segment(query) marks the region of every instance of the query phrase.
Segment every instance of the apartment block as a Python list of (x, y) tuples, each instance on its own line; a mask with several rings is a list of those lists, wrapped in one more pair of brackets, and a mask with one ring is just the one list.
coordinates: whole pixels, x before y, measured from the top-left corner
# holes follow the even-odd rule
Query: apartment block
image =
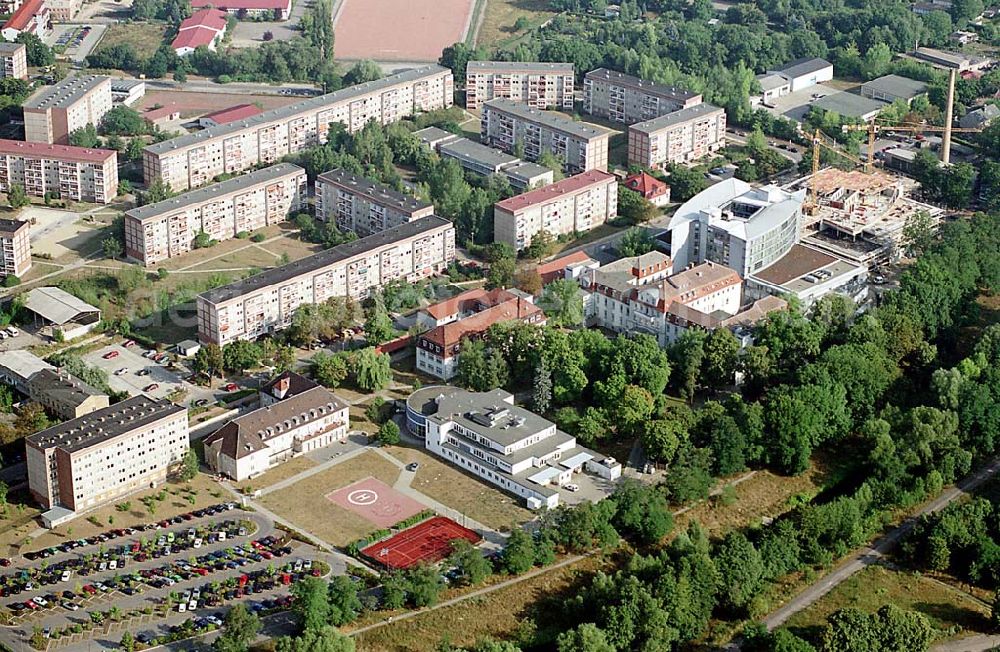
[(471, 110), (479, 109), (484, 102), (498, 98), (507, 99), (541, 109), (549, 108), (572, 109), (574, 105), (575, 70), (572, 63), (513, 62), (489, 61), (468, 61), (466, 73), (466, 107)]
[(163, 482), (172, 468), (179, 464), (189, 448), (187, 409), (165, 400), (155, 400), (145, 396), (137, 396), (28, 436), (25, 441), (29, 488), (33, 497), (46, 509), (53, 510), (42, 517), (51, 526), (56, 521), (72, 518), (75, 514), (102, 506), (130, 493)]
[(127, 256), (148, 266), (193, 250), (195, 237), (202, 231), (215, 240), (226, 240), (286, 220), (289, 214), (304, 209), (308, 193), (305, 169), (286, 163), (281, 163), (155, 203), (130, 210), (125, 213), (125, 240)]
[(340, 169), (336, 169), (321, 174), (317, 177), (315, 189), (315, 210), (317, 218), (326, 221), (334, 219), (338, 229), (352, 231), (361, 237), (378, 233), (433, 214), (434, 208), (432, 204), (394, 190), (387, 186)]
[(25, 141), (55, 144), (68, 144), (70, 133), (89, 124), (97, 126), (103, 117), (113, 107), (111, 78), (103, 76), (86, 75), (67, 78), (53, 86), (41, 89), (24, 103)]
[(604, 68), (601, 68), (587, 73), (584, 78), (584, 112), (593, 116), (624, 124), (632, 124), (653, 119), (671, 113), (702, 104), (702, 95), (683, 89), (654, 82)]
[(42, 197), (48, 192), (51, 196), (72, 200), (107, 204), (117, 196), (118, 184), (117, 152), (113, 150), (93, 149), (70, 146), (0, 139), (0, 191), (7, 192), (13, 184), (21, 184), (28, 195)]
[(594, 169), (606, 170), (608, 161), (608, 144), (610, 132), (602, 128), (575, 121), (559, 114), (545, 112), (507, 100), (499, 99), (487, 102), (483, 107), (481, 122), (481, 141), (485, 144), (498, 148), (508, 153), (514, 153), (515, 149), (523, 148), (523, 158), (536, 163), (543, 153), (551, 153), (563, 161), (565, 170), (571, 174)]
[(596, 170), (591, 170), (544, 187), (498, 202), (494, 206), (494, 223), (495, 241), (509, 243), (518, 250), (528, 247), (536, 235), (543, 231), (554, 237), (565, 234), (586, 232), (617, 217), (617, 183), (614, 175)]
[(407, 71), (261, 113), (249, 118), (220, 125), (147, 146), (143, 154), (143, 169), (145, 181), (161, 180), (177, 192), (197, 187), (224, 173), (237, 174), (261, 164), (273, 163), (288, 155), (327, 141), (330, 124), (342, 123), (350, 134), (356, 132), (370, 121), (388, 124), (418, 112), (446, 108), (453, 104), (453, 81), (451, 71), (440, 66), (432, 65)]
[(702, 104), (630, 126), (628, 132), (628, 163), (650, 168), (660, 168), (670, 164), (682, 164), (700, 159), (721, 149), (725, 145), (726, 115), (723, 109), (707, 104)]
[(197, 299), (198, 329), (200, 342), (222, 345), (235, 340), (250, 339), (287, 328), (296, 309), (301, 305), (322, 303), (333, 297), (350, 297), (359, 300), (391, 281), (415, 282), (445, 269), (455, 259), (455, 232), (453, 224), (444, 218), (432, 215), (324, 251), (284, 266), (278, 267), (202, 294)]
[(0, 274), (6, 277), (11, 275), (21, 277), (30, 269), (31, 263), (30, 241), (29, 237), (30, 225), (27, 221), (0, 219)]
[(19, 43), (5, 43), (0, 43), (0, 77), (7, 78), (27, 79), (28, 77), (26, 54), (26, 45)]

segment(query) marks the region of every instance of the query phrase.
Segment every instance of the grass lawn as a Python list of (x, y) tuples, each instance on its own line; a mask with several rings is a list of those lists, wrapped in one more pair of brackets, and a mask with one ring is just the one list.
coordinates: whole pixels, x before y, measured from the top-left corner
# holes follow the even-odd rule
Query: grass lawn
[(522, 523), (533, 518), (533, 513), (522, 507), (515, 497), (493, 487), (485, 482), (463, 473), (456, 468), (419, 449), (397, 446), (385, 447), (387, 452), (405, 463), (418, 462), (420, 466), (411, 485), (416, 490), (494, 529), (507, 530), (513, 523)]
[(13, 491), (8, 496), (8, 504), (3, 516), (0, 520), (0, 557), (11, 557), (18, 554), (28, 535), (40, 527), (40, 522), (35, 520), (42, 512), (26, 490), (20, 491)]
[(333, 545), (344, 546), (377, 529), (376, 525), (326, 499), (326, 494), (370, 476), (374, 477), (391, 486), (399, 476), (399, 469), (390, 462), (374, 452), (366, 452), (345, 463), (337, 465), (303, 480), (289, 487), (262, 497), (259, 501), (269, 509), (286, 518), (294, 524)]
[(551, 3), (547, 0), (487, 0), (485, 14), (476, 39), (477, 44), (492, 47), (523, 34), (516, 31), (514, 25), (518, 18), (525, 17), (533, 27), (538, 26), (556, 14), (549, 8)]
[(139, 22), (127, 24), (111, 24), (99, 44), (98, 49), (124, 43), (131, 43), (141, 58), (150, 58), (163, 43), (167, 25), (160, 23), (151, 23)]
[(596, 241), (627, 229), (627, 227), (619, 227), (605, 223), (583, 234), (577, 239), (565, 242), (555, 242), (550, 256), (555, 256), (567, 249), (579, 247)]
[(291, 260), (296, 260), (316, 253), (324, 249), (321, 245), (309, 243), (296, 239), (286, 237), (269, 243), (262, 243), (261, 247), (272, 253), (277, 258), (286, 252)]
[(935, 628), (943, 631), (957, 625), (964, 630), (983, 632), (990, 631), (989, 620), (989, 609), (981, 603), (955, 589), (918, 574), (873, 565), (841, 584), (808, 608), (793, 616), (787, 626), (800, 635), (817, 641), (828, 616), (838, 610), (849, 607), (857, 608), (867, 612), (874, 611), (887, 604), (894, 604), (904, 609), (917, 611), (924, 614)]
[[(244, 246), (244, 247), (226, 254), (218, 258), (201, 263), (191, 270), (211, 272), (219, 270), (242, 269), (249, 267), (258, 267), (262, 268), (276, 266), (279, 262), (278, 257), (267, 252), (256, 246)], [(237, 242), (247, 243), (247, 240), (238, 240)]]
[(254, 489), (258, 489), (265, 488), (292, 477), (297, 474), (317, 466), (317, 463), (303, 455), (282, 463), (276, 467), (253, 479), (245, 483), (241, 488), (252, 485)]

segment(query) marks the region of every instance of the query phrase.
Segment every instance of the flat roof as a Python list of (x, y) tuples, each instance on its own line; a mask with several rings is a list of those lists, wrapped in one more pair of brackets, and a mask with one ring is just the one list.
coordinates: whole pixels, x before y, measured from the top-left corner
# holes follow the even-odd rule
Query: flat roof
[(777, 74), (769, 73), (757, 75), (756, 78), (760, 85), (764, 93), (788, 85), (789, 83), (785, 78)]
[(376, 203), (412, 212), (432, 208), (432, 204), (421, 200), (413, 196), (399, 192), (384, 184), (379, 183), (362, 176), (354, 174), (338, 168), (320, 174), (317, 178), (317, 183), (321, 181), (346, 187), (358, 195), (362, 195)]
[(86, 148), (69, 145), (64, 145), (4, 139), (0, 139), (0, 155), (9, 155), (38, 158), (44, 158), (68, 162), (89, 163), (103, 163), (112, 158), (117, 158), (116, 150)]
[(399, 226), (346, 243), (279, 267), (265, 271), (242, 280), (202, 293), (198, 298), (213, 304), (233, 298), (293, 279), (305, 274), (312, 273), (343, 260), (377, 249), (435, 230), (453, 225), (448, 219), (434, 215), (430, 215), (406, 223)]
[(210, 200), (278, 179), (291, 174), (305, 173), (304, 168), (288, 163), (280, 163), (275, 165), (231, 178), (224, 181), (190, 191), (162, 201), (135, 208), (126, 212), (127, 216), (141, 221), (210, 201)]
[(439, 151), (443, 154), (447, 153), (457, 158), (465, 159), (491, 167), (496, 168), (515, 163), (520, 159), (506, 153), (466, 138), (461, 138), (443, 143), (439, 147)]
[(863, 83), (862, 90), (869, 89), (896, 96), (911, 99), (923, 94), (927, 91), (927, 84), (921, 81), (908, 78), (900, 75), (891, 74)]
[(172, 403), (166, 400), (156, 400), (140, 394), (126, 400), (28, 436), (27, 441), (38, 448), (44, 450), (56, 448), (72, 453), (94, 446), (179, 413), (186, 413), (186, 408)]
[(132, 79), (112, 78), (111, 83), (112, 91), (121, 92), (128, 92), (136, 87), (145, 85), (145, 81), (138, 79)]
[(774, 285), (782, 286), (793, 280), (829, 265), (838, 260), (833, 256), (812, 248), (796, 243), (785, 255), (766, 268), (752, 274), (753, 277), (758, 278)]
[[(470, 431), (477, 433), (504, 447), (512, 445), (555, 425), (541, 416), (506, 401), (512, 396), (501, 388), (485, 392), (460, 391), (445, 395), (438, 399), (438, 412), (430, 418), (442, 421), (455, 421)], [(538, 444), (548, 443), (550, 439), (544, 438)]]
[(794, 60), (773, 71), (789, 77), (796, 78), (819, 71), (832, 66), (832, 64), (824, 59), (818, 58), (809, 58), (807, 57)]
[(546, 466), (541, 470), (527, 477), (527, 479), (532, 482), (539, 484), (550, 481), (565, 472), (556, 467)]
[(673, 112), (642, 122), (630, 126), (629, 129), (644, 133), (651, 133), (682, 124), (724, 111), (722, 108), (704, 103)]
[(563, 114), (543, 111), (509, 100), (500, 98), (488, 101), (484, 105), (484, 109), (496, 109), (524, 120), (541, 124), (553, 129), (587, 140), (600, 137), (608, 137), (611, 131), (598, 126), (576, 121)]
[(580, 467), (587, 462), (595, 458), (593, 454), (582, 452), (565, 459), (560, 460), (559, 465), (569, 469), (574, 469)]
[(100, 309), (85, 302), (57, 287), (50, 286), (31, 289), (25, 296), (24, 307), (41, 316), (48, 321), (58, 325), (72, 321), (81, 314), (100, 313)]
[(812, 105), (826, 111), (834, 112), (844, 117), (861, 118), (880, 111), (888, 105), (886, 103), (849, 92), (841, 91), (815, 100)]
[(584, 74), (585, 79), (606, 81), (638, 90), (648, 94), (659, 96), (682, 102), (690, 101), (700, 96), (700, 94), (679, 87), (669, 86), (605, 68), (600, 68)]
[(581, 191), (593, 185), (615, 179), (614, 175), (594, 169), (564, 179), (535, 190), (500, 201), (495, 204), (496, 207), (513, 213), (531, 206), (555, 200), (569, 194)]
[(10, 219), (0, 219), (0, 233), (12, 235), (25, 228), (30, 228), (29, 222), (25, 221)]
[(236, 133), (250, 127), (264, 125), (274, 121), (288, 119), (301, 113), (319, 109), (400, 84), (415, 81), (429, 75), (450, 72), (447, 68), (437, 65), (429, 65), (412, 69), (374, 81), (368, 82), (330, 93), (306, 99), (299, 102), (267, 111), (247, 119), (215, 126), (200, 131), (146, 146), (144, 151), (159, 155), (178, 149)]
[(0, 366), (8, 370), (14, 374), (26, 380), (35, 373), (48, 369), (51, 370), (56, 368), (46, 362), (41, 358), (26, 350), (12, 350), (0, 352)]
[(546, 62), (523, 62), (501, 61), (469, 61), (466, 68), (467, 72), (490, 71), (494, 70), (508, 72), (522, 71), (535, 73), (540, 72), (558, 73), (571, 75), (575, 74), (574, 63)]
[(449, 139), (458, 139), (462, 137), (451, 132), (437, 127), (431, 126), (415, 131), (414, 135), (418, 137), (426, 145), (433, 142)]
[(26, 50), (26, 46), (22, 43), (18, 43), (0, 42), (0, 53), (7, 54), (11, 54), (15, 53), (19, 50)]
[(77, 77), (69, 77), (51, 87), (45, 87), (24, 102), (23, 108), (32, 109), (67, 108), (110, 79), (108, 76), (84, 75)]
[(532, 162), (521, 161), (513, 165), (504, 168), (502, 172), (509, 176), (514, 176), (526, 180), (530, 180), (542, 176), (549, 175), (553, 175), (553, 171), (549, 168)]

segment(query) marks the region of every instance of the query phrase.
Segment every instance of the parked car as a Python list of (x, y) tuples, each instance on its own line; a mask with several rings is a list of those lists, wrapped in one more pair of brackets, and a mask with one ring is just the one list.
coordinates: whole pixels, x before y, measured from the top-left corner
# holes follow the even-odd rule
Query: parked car
[(115, 371), (114, 373), (117, 377), (123, 375), (129, 371), (127, 367), (123, 367)]
[(570, 492), (575, 492), (579, 491), (580, 487), (576, 484), (571, 483), (569, 484), (563, 485), (565, 489)]
[(157, 383), (153, 383), (151, 384), (146, 386), (143, 390), (145, 392), (152, 392), (158, 389), (159, 385)]
[(229, 383), (224, 386), (223, 387), (222, 389), (227, 392), (234, 392), (238, 390), (239, 386), (235, 383)]
[(106, 353), (102, 356), (104, 359), (108, 360), (116, 358), (120, 355), (118, 351), (117, 350), (113, 350)]

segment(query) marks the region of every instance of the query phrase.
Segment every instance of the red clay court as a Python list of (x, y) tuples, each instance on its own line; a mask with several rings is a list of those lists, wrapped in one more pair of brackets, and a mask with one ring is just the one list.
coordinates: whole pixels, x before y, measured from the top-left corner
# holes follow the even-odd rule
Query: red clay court
[(452, 542), (459, 539), (464, 539), (475, 545), (482, 539), (476, 532), (463, 526), (452, 520), (441, 516), (436, 516), (362, 550), (361, 554), (375, 562), (393, 569), (405, 569), (421, 563), (434, 563), (450, 555)]
[(378, 61), (422, 62), (436, 62), (444, 48), (464, 39), (470, 23), (475, 0), (343, 0), (334, 18), (335, 46), (335, 58), (343, 60), (372, 59)]
[(361, 516), (380, 528), (387, 528), (424, 510), (425, 506), (395, 490), (386, 484), (372, 477), (368, 477), (330, 493), (325, 496), (330, 501)]

